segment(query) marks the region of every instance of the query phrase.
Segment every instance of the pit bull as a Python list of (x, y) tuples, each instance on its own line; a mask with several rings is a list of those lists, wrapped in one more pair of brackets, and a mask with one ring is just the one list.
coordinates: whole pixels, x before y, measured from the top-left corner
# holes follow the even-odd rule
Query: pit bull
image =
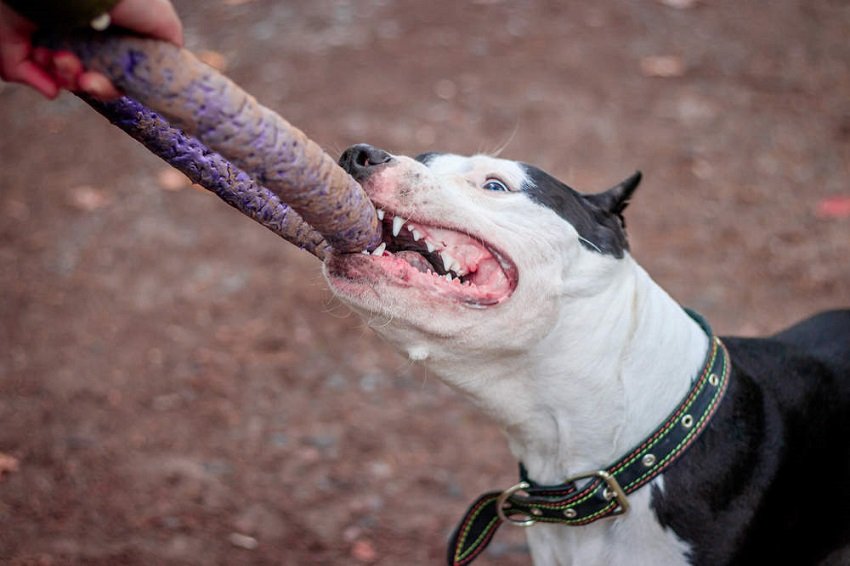
[(641, 177), (637, 174), (602, 194), (581, 194), (534, 166), (484, 155), (425, 154), (414, 158), (393, 155), (365, 144), (345, 150), (339, 163), (366, 189), (383, 224), (383, 242), (371, 252), (332, 255), (323, 268), (333, 293), (374, 324), (377, 332), (413, 361), (421, 362), (452, 387), (466, 395), (503, 428), (513, 454), (522, 466), (522, 481), (477, 500), (454, 535), (448, 563), (466, 565), (480, 553), (500, 523), (525, 525), (532, 561), (538, 565), (601, 565), (850, 564), (850, 309), (822, 313), (768, 338), (715, 337), (701, 318), (678, 305), (630, 256), (623, 213)]

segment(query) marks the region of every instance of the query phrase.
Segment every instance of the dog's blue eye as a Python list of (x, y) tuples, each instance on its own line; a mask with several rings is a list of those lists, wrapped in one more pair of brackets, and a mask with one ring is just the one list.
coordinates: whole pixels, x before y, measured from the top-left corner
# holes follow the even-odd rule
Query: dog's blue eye
[(488, 179), (481, 187), (487, 190), (507, 192), (509, 190), (505, 183), (497, 179)]

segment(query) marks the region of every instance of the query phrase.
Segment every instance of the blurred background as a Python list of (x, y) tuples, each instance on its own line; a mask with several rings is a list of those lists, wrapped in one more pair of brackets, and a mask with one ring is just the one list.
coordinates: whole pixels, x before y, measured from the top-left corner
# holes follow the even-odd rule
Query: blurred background
[[(432, 564), (443, 561), (445, 540), (467, 506), (480, 492), (514, 484), (517, 467), (496, 427), (426, 371), (396, 355), (330, 295), (314, 260), (189, 183), (70, 94), (50, 103), (23, 87), (0, 83), (0, 562), (18, 564)], [(367, 142), (399, 154), (427, 151), (492, 152), (539, 165), (581, 191), (600, 191), (640, 168), (646, 179), (626, 215), (634, 255), (676, 299), (704, 313), (721, 334), (771, 333), (816, 310), (850, 304), (850, 4), (842, 0), (599, 0), (578, 2), (455, 0), (174, 0), (185, 26), (187, 46), (300, 128), (335, 156), (352, 143)], [(480, 564), (528, 564), (521, 531), (505, 527)]]

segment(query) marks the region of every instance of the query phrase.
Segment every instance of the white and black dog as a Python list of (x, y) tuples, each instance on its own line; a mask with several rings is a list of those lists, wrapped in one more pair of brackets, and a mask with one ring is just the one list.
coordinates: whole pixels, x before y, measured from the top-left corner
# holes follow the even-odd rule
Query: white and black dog
[[(768, 339), (715, 338), (651, 279), (629, 254), (622, 213), (639, 180), (638, 174), (603, 194), (580, 194), (539, 169), (525, 164), (481, 155), (469, 157), (432, 153), (412, 159), (360, 144), (345, 151), (339, 163), (364, 186), (383, 220), (384, 243), (371, 253), (331, 256), (324, 271), (334, 294), (376, 324), (375, 330), (412, 360), (421, 361), (447, 383), (466, 394), (504, 428), (513, 454), (524, 466), (526, 482), (502, 493), (493, 507), (502, 519), (531, 525), (527, 538), (534, 562), (541, 565), (850, 564), (850, 310), (822, 313)], [(665, 439), (681, 448), (678, 452), (636, 452), (673, 429), (658, 427), (668, 421), (682, 428), (696, 428), (693, 417), (676, 412), (693, 393), (699, 375), (708, 375), (707, 351), (732, 362), (710, 375), (718, 395), (697, 437)], [(601, 485), (607, 520), (574, 522), (580, 506), (546, 505), (595, 482)], [(663, 470), (627, 491), (606, 473), (613, 461), (651, 468), (663, 457), (672, 456)], [(518, 515), (509, 515), (512, 498), (523, 490), (531, 503)], [(467, 564), (479, 550), (470, 550), (448, 557), (453, 564)], [(476, 536), (486, 540), (495, 514)], [(553, 524), (556, 510), (568, 525)]]

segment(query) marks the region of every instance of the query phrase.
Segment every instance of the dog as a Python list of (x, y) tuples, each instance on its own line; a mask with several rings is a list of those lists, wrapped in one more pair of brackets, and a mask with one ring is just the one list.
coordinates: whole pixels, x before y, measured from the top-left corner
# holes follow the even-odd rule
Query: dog
[[(513, 454), (524, 468), (527, 481), (493, 499), (501, 520), (533, 525), (526, 534), (535, 565), (599, 565), (850, 564), (850, 367), (850, 309), (821, 313), (769, 338), (715, 338), (651, 279), (630, 255), (623, 213), (640, 179), (639, 173), (603, 193), (581, 194), (535, 166), (484, 155), (424, 154), (412, 159), (362, 144), (346, 149), (339, 162), (367, 191), (383, 224), (383, 243), (370, 253), (333, 255), (324, 263), (324, 274), (334, 294), (376, 326), (374, 330), (412, 360), (422, 363), (452, 387), (466, 395), (503, 428)], [(717, 373), (711, 374), (717, 397), (702, 430), (662, 472), (626, 495), (603, 471), (646, 440), (687, 398), (711, 351), (724, 359), (722, 393)], [(596, 482), (611, 503), (605, 519), (574, 526), (534, 520), (540, 508), (509, 516), (510, 498), (524, 488), (533, 502), (535, 486), (555, 486), (571, 492)], [(655, 464), (657, 456), (646, 452), (635, 465)], [(449, 563), (466, 564), (472, 557), (457, 556)], [(557, 511), (575, 517), (575, 510), (560, 506)]]

